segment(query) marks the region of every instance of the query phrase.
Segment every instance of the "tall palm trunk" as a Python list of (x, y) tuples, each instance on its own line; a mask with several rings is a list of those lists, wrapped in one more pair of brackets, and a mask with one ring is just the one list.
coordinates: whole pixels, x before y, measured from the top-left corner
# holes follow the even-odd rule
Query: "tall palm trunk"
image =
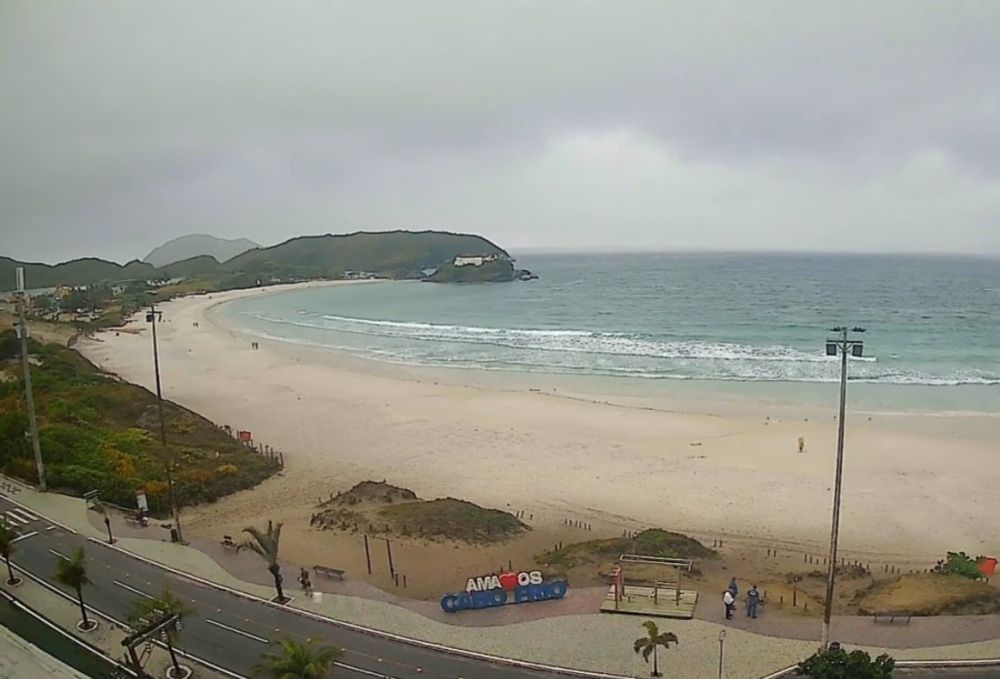
[(280, 573), (280, 566), (276, 563), (269, 565), (269, 569), (272, 574), (277, 592), (279, 602), (283, 602), (285, 599), (282, 586), (282, 577)]
[(170, 656), (175, 675), (180, 676), (182, 672), (169, 634), (167, 634), (165, 640), (168, 652)]
[(78, 596), (78, 600), (82, 616), (83, 625), (84, 629), (89, 627), (89, 621), (86, 609), (82, 595), (82, 587), (75, 588)]
[(658, 670), (658, 650), (655, 644), (654, 646), (653, 653), (653, 663), (652, 676), (656, 677), (660, 676)]
[(5, 557), (5, 559), (9, 574), (9, 578), (8, 583), (13, 583), (16, 581), (16, 577), (12, 569), (12, 565), (9, 557)]

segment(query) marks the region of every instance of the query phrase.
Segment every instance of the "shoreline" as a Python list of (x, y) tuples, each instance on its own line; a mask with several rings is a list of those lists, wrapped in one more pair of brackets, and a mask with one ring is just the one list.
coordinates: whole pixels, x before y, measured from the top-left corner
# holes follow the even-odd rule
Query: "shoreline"
[[(270, 511), (291, 521), (308, 520), (309, 499), (345, 489), (357, 481), (383, 478), (416, 491), (422, 497), (455, 496), (489, 506), (530, 508), (543, 525), (557, 525), (565, 515), (584, 516), (607, 531), (653, 526), (694, 534), (822, 545), (827, 533), (836, 426), (833, 420), (809, 420), (646, 409), (634, 403), (603, 402), (560, 391), (557, 395), (519, 389), (451, 384), (434, 370), (373, 363), (324, 349), (261, 339), (259, 351), (217, 318), (218, 306), (233, 299), (276, 291), (255, 289), (185, 298), (165, 303), (160, 345), (165, 396), (220, 422), (254, 430), (256, 438), (287, 451), (285, 475), (205, 508), (193, 508), (195, 530), (207, 535)], [(990, 437), (948, 433), (956, 418), (939, 417), (914, 429), (903, 421), (870, 423), (851, 413), (842, 541), (847, 551), (939, 558), (946, 550), (989, 551), (1000, 539), (988, 509), (1000, 502), (1000, 494), (980, 471), (992, 462)], [(80, 343), (79, 350), (107, 370), (147, 387), (152, 381), (147, 331), (127, 328), (116, 337), (114, 331)], [(293, 540), (292, 551), (309, 549), (307, 530)], [(809, 452), (796, 455), (793, 442), (804, 434)], [(941, 430), (935, 437), (918, 429)]]

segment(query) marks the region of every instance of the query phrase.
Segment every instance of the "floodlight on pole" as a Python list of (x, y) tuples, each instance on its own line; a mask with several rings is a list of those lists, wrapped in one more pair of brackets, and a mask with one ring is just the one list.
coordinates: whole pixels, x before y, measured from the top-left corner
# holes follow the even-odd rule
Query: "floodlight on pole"
[(838, 544), (843, 470), (846, 401), (848, 370), (848, 355), (860, 358), (863, 354), (863, 341), (849, 339), (849, 333), (864, 333), (865, 329), (857, 326), (849, 329), (845, 326), (838, 326), (830, 330), (840, 336), (826, 341), (826, 352), (828, 356), (835, 356), (839, 352), (841, 357), (840, 380), (840, 394), (837, 453), (830, 545), (828, 563), (827, 583), (822, 631), (821, 648), (825, 649), (829, 646), (830, 626), (833, 606)]

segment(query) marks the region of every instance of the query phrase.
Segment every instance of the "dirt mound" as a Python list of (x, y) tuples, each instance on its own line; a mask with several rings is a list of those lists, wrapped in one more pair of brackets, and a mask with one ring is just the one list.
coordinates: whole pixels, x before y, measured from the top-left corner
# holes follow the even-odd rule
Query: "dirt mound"
[(537, 563), (554, 568), (564, 573), (575, 567), (587, 564), (609, 562), (616, 560), (620, 555), (626, 553), (657, 557), (691, 559), (713, 559), (718, 556), (715, 551), (706, 547), (696, 540), (685, 535), (659, 529), (649, 529), (640, 533), (634, 538), (615, 538), (594, 540), (566, 545), (561, 549), (547, 552), (535, 558)]
[(401, 534), (468, 542), (491, 542), (505, 539), (530, 530), (528, 526), (509, 513), (494, 509), (484, 508), (469, 502), (451, 498), (429, 501), (417, 501), (380, 508), (379, 516), (386, 520)]
[(338, 506), (343, 507), (366, 503), (390, 504), (396, 502), (405, 502), (414, 501), (418, 499), (415, 493), (408, 489), (399, 487), (385, 482), (362, 481), (347, 491), (339, 493), (330, 500), (322, 503), (322, 507)]
[(857, 593), (855, 600), (860, 614), (870, 614), (876, 612), (899, 611), (917, 615), (962, 615), (991, 614), (1000, 612), (1000, 590), (987, 583), (974, 581), (963, 577), (930, 573), (924, 574), (904, 575), (893, 580), (877, 582)]
[(420, 500), (412, 491), (383, 482), (364, 481), (320, 504), (321, 511), (311, 517), (311, 525), (326, 530), (365, 532), (371, 535), (395, 535), (433, 540), (448, 540), (476, 543), (500, 542), (527, 531), (531, 528), (507, 512), (481, 507), (472, 503), (452, 498), (437, 499), (430, 501)]

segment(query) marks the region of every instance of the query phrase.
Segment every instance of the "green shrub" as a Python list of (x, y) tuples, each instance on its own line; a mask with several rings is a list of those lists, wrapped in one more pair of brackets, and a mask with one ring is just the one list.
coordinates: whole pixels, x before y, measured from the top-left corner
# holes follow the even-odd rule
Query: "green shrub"
[(949, 575), (955, 575), (971, 579), (978, 579), (982, 577), (982, 573), (979, 570), (978, 563), (983, 557), (981, 556), (974, 559), (963, 552), (948, 552), (945, 560), (939, 560), (934, 568), (934, 572)]

